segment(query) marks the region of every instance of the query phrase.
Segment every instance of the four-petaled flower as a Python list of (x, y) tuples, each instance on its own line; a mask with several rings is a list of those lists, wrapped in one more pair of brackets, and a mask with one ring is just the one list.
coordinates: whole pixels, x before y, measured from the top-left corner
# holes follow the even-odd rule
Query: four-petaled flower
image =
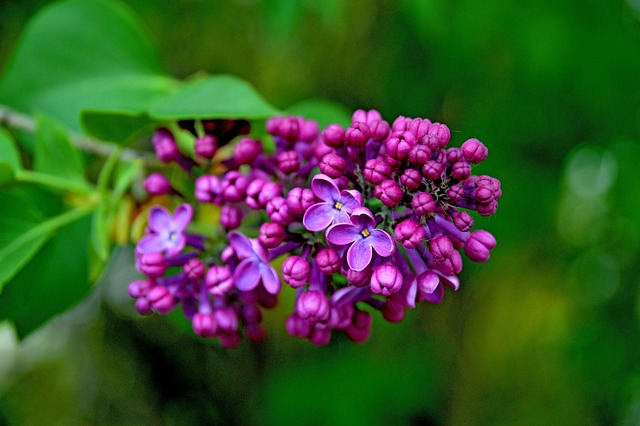
[(227, 236), (230, 244), (237, 256), (241, 261), (234, 270), (234, 279), (236, 288), (243, 291), (250, 291), (257, 287), (261, 280), (268, 293), (277, 294), (281, 288), (281, 283), (277, 273), (273, 267), (269, 265), (268, 260), (267, 252), (259, 243), (257, 239), (250, 239), (244, 235), (238, 232), (232, 232)]
[(353, 210), (351, 214), (349, 223), (339, 223), (332, 226), (327, 230), (326, 238), (329, 243), (340, 246), (345, 246), (349, 245), (347, 252), (347, 262), (350, 268), (356, 271), (362, 271), (369, 265), (372, 259), (374, 249), (379, 256), (387, 257), (394, 253), (395, 249), (395, 242), (391, 236), (385, 231), (380, 229), (376, 229), (376, 222), (373, 215), (369, 209), (360, 207)]
[(191, 205), (187, 204), (181, 204), (175, 209), (173, 217), (164, 206), (153, 206), (149, 212), (148, 225), (148, 233), (138, 243), (136, 248), (139, 254), (166, 252), (167, 256), (171, 257), (181, 252), (186, 244), (186, 237), (184, 233), (192, 218), (193, 212)]
[(363, 201), (362, 196), (357, 190), (344, 190), (340, 191), (337, 185), (329, 176), (322, 174), (317, 174), (312, 180), (311, 186), (313, 192), (322, 202), (315, 204), (308, 208), (303, 217), (303, 224), (307, 230), (314, 232), (320, 231), (333, 224), (349, 222), (349, 214), (362, 205)]

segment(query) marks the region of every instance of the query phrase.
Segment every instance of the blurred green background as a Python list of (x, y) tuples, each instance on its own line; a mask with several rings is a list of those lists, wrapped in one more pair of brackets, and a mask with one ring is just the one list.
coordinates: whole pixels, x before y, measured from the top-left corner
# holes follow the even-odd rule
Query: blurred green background
[[(375, 316), (372, 338), (362, 346), (338, 337), (328, 348), (317, 348), (286, 335), (282, 322), (292, 307), (285, 301), (266, 317), (270, 339), (260, 347), (247, 345), (229, 352), (178, 333), (165, 319), (136, 317), (124, 289), (133, 276), (130, 250), (120, 249), (104, 279), (89, 300), (18, 345), (8, 325), (0, 328), (0, 421), (10, 425), (79, 424), (249, 424), (564, 425), (640, 425), (640, 330), (639, 267), (640, 181), (634, 174), (640, 155), (640, 2), (548, 0), (533, 2), (450, 0), (340, 0), (312, 1), (262, 0), (157, 2), (146, 0), (127, 0), (129, 7), (142, 17), (170, 72), (181, 78), (200, 70), (230, 73), (250, 81), (270, 102), (281, 108), (306, 98), (324, 98), (340, 102), (350, 110), (376, 108), (391, 122), (397, 115), (428, 117), (452, 128), (452, 146), (474, 136), (488, 145), (490, 156), (474, 172), (500, 178), (504, 193), (497, 214), (476, 224), (494, 233), (499, 241), (488, 264), (465, 264), (458, 293), (448, 292), (442, 305), (422, 305), (394, 326)], [(0, 3), (0, 66), (4, 65), (28, 18), (47, 1), (4, 1)]]

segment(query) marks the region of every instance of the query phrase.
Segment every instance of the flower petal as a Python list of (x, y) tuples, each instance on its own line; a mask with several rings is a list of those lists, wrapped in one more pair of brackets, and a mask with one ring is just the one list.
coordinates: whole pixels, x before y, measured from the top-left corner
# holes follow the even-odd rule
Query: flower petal
[(316, 197), (324, 201), (330, 201), (332, 205), (333, 202), (339, 198), (340, 193), (339, 189), (333, 180), (329, 176), (322, 174), (317, 174), (312, 180), (311, 186), (312, 190)]
[(349, 223), (340, 223), (332, 226), (327, 230), (326, 237), (327, 241), (333, 244), (338, 245), (345, 245), (350, 244), (357, 240), (361, 236), (355, 226)]
[(355, 209), (362, 206), (363, 202), (362, 196), (360, 192), (355, 190), (343, 190), (340, 194), (340, 200), (343, 204), (343, 209), (350, 213)]
[(166, 240), (156, 234), (147, 234), (137, 243), (136, 247), (136, 251), (141, 254), (154, 252), (158, 253), (164, 251), (166, 247)]
[(387, 257), (391, 255), (395, 252), (396, 245), (394, 240), (386, 231), (379, 229), (371, 229), (371, 235), (367, 238), (368, 242), (372, 245), (373, 249), (382, 257)]
[(186, 203), (178, 206), (174, 211), (172, 223), (174, 230), (179, 232), (183, 232), (189, 224), (192, 218), (193, 214), (193, 209), (191, 205)]
[(404, 295), (404, 299), (403, 301), (409, 308), (414, 309), (416, 305), (415, 305), (417, 293), (417, 282), (414, 276), (407, 284), (406, 280), (401, 291)]
[(368, 208), (362, 207), (356, 207), (351, 213), (351, 217), (350, 219), (353, 224), (358, 226), (360, 229), (369, 228), (375, 228), (376, 224), (375, 218), (372, 213)]
[(173, 240), (166, 241), (165, 245), (166, 251), (166, 255), (170, 257), (174, 256), (178, 254), (182, 251), (186, 244), (186, 237), (182, 234), (177, 234)]
[(372, 258), (372, 250), (371, 245), (366, 241), (369, 240), (365, 238), (355, 242), (350, 247), (347, 252), (347, 261), (350, 268), (356, 271), (361, 271), (365, 269), (370, 263)]
[(281, 283), (278, 275), (274, 268), (267, 264), (261, 263), (259, 266), (263, 285), (267, 292), (271, 294), (278, 294), (281, 288)]
[(250, 239), (243, 234), (235, 231), (228, 234), (228, 239), (230, 244), (234, 250), (239, 259), (243, 259), (250, 258), (254, 258), (256, 255), (253, 249)]
[(254, 289), (260, 281), (261, 275), (260, 264), (253, 259), (245, 259), (239, 263), (234, 272), (234, 280), (236, 288), (243, 291), (249, 291)]
[(338, 211), (330, 204), (324, 202), (315, 204), (308, 208), (303, 217), (303, 224), (307, 230), (314, 232), (321, 231), (330, 225), (334, 219), (333, 211)]
[(422, 299), (427, 301), (431, 303), (435, 303), (437, 304), (441, 302), (444, 296), (444, 286), (440, 285), (438, 285), (434, 291), (433, 293), (427, 294), (421, 293)]
[(158, 205), (154, 205), (149, 212), (148, 221), (149, 228), (155, 233), (161, 233), (162, 231), (169, 230), (172, 221), (171, 216), (167, 209), (165, 207)]

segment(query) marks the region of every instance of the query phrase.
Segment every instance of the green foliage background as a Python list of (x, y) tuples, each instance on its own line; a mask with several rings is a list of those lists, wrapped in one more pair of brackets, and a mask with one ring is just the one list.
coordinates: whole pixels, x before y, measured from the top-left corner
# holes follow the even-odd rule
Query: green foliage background
[[(136, 317), (124, 289), (133, 276), (129, 250), (117, 248), (101, 281), (82, 304), (18, 344), (8, 324), (0, 328), (0, 423), (15, 424), (516, 424), (640, 424), (640, 329), (639, 268), (640, 182), (634, 174), (640, 154), (640, 8), (636, 1), (561, 0), (517, 3), (504, 0), (289, 1), (285, 0), (159, 2), (130, 0), (120, 4), (137, 14), (146, 28), (131, 27), (118, 34), (100, 32), (106, 16), (77, 16), (66, 28), (90, 18), (96, 34), (89, 44), (72, 49), (63, 43), (47, 47), (68, 54), (68, 61), (43, 67), (24, 65), (19, 73), (32, 73), (40, 87), (4, 86), (1, 100), (22, 111), (36, 105), (79, 132), (78, 108), (88, 108), (83, 121), (96, 134), (118, 138), (131, 136), (125, 125), (114, 130), (111, 119), (135, 127), (163, 117), (162, 103), (146, 105), (147, 94), (168, 91), (182, 84), (168, 75), (184, 79), (201, 70), (243, 78), (279, 110), (311, 97), (337, 101), (349, 109), (376, 108), (389, 120), (399, 115), (427, 117), (450, 125), (453, 146), (475, 136), (488, 145), (490, 157), (475, 170), (500, 178), (505, 192), (496, 215), (477, 224), (495, 234), (498, 244), (488, 264), (465, 263), (460, 292), (449, 292), (441, 306), (419, 306), (402, 324), (390, 325), (375, 317), (372, 338), (363, 346), (340, 340), (323, 350), (287, 336), (282, 323), (290, 308), (285, 297), (279, 309), (266, 317), (270, 338), (261, 348), (244, 345), (232, 353), (183, 335), (165, 319)], [(68, 294), (80, 298), (89, 292), (70, 285), (36, 298), (12, 293), (13, 281), (2, 293), (0, 319), (17, 310), (25, 329), (35, 328), (41, 316), (72, 305)], [(66, 212), (58, 202), (29, 188), (4, 194), (0, 204), (3, 218), (20, 217), (23, 229)], [(0, 61), (7, 80), (10, 53), (28, 20), (45, 1), (0, 2)], [(72, 245), (95, 224), (84, 216), (49, 240), (47, 228), (24, 249), (42, 249), (33, 261), (46, 266), (51, 244)], [(111, 70), (91, 69), (91, 42), (111, 46), (119, 36), (140, 68), (130, 69), (114, 58)], [(52, 269), (22, 270), (16, 277), (28, 287), (66, 281)], [(71, 78), (62, 78), (75, 67), (92, 71), (93, 83), (79, 88)], [(35, 169), (69, 180), (77, 178), (73, 170), (36, 162)], [(113, 202), (118, 180), (95, 190)], [(149, 46), (129, 43), (137, 31), (150, 35)], [(21, 149), (38, 151), (39, 143), (22, 136)], [(59, 260), (62, 265), (82, 262), (68, 255)], [(86, 276), (90, 272), (68, 266), (63, 270)], [(9, 165), (0, 175), (22, 175)], [(268, 103), (256, 116), (269, 112)]]

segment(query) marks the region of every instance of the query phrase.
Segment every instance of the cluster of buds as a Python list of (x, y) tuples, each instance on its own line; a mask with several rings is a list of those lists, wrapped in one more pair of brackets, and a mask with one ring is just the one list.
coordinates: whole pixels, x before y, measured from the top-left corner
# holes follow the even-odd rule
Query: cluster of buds
[[(469, 139), (459, 148), (447, 148), (451, 134), (446, 125), (425, 119), (398, 117), (391, 126), (377, 111), (357, 110), (348, 129), (334, 123), (321, 131), (316, 122), (298, 117), (273, 117), (266, 124), (276, 148), (267, 151), (261, 140), (249, 138), (247, 123), (218, 120), (214, 126), (202, 121), (195, 145), (196, 158), (189, 158), (180, 152), (170, 131), (158, 129), (151, 143), (161, 161), (178, 163), (195, 181), (192, 197), (179, 192), (162, 173), (150, 174), (144, 186), (151, 195), (167, 194), (182, 201), (172, 213), (160, 206), (150, 208), (147, 231), (136, 247), (136, 266), (147, 278), (131, 283), (129, 291), (140, 314), (167, 313), (180, 305), (197, 335), (218, 338), (225, 347), (237, 346), (243, 333), (251, 342), (264, 339), (261, 309), (274, 307), (284, 283), (295, 290), (295, 305), (285, 324), (287, 332), (318, 345), (328, 344), (334, 331), (343, 331), (352, 341), (363, 342), (371, 335), (372, 312), (377, 310), (390, 322), (402, 321), (406, 311), (421, 302), (440, 303), (446, 286), (458, 290), (463, 253), (474, 262), (485, 262), (497, 241), (487, 230), (473, 230), (474, 220), (467, 210), (475, 210), (481, 217), (494, 214), (501, 194), (500, 181), (489, 176), (471, 176), (471, 167), (487, 158), (487, 149), (478, 139)], [(203, 236), (187, 231), (195, 210), (205, 203), (220, 206), (220, 230)], [(219, 159), (218, 145), (237, 139), (232, 154)], [(274, 269), (271, 262), (282, 256), (281, 271)], [(197, 134), (196, 126), (182, 126)]]

